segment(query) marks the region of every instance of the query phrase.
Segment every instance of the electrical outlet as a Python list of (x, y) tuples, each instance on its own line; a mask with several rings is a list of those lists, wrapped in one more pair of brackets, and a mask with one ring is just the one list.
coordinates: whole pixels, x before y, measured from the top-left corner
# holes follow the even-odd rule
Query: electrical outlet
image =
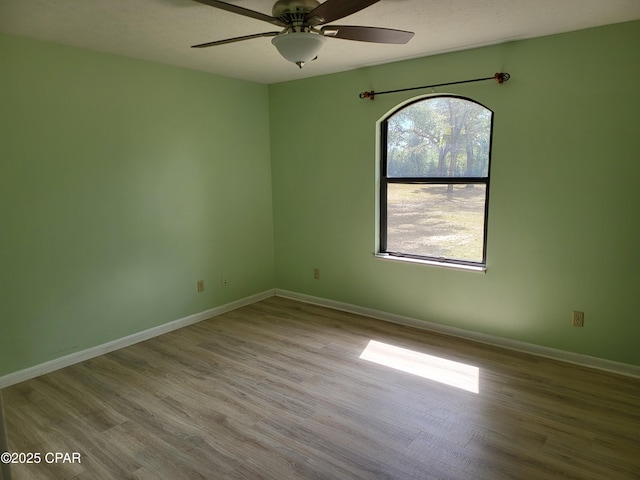
[(584, 312), (580, 311), (573, 311), (572, 316), (572, 325), (575, 327), (584, 327)]
[(204, 280), (198, 280), (197, 283), (197, 292), (200, 293), (204, 292), (205, 289), (204, 284)]
[(313, 275), (314, 273), (314, 279), (319, 280), (320, 278), (320, 272), (319, 268), (314, 268)]
[(223, 287), (224, 287), (228, 286), (230, 282), (228, 276), (224, 275), (222, 277), (221, 283)]

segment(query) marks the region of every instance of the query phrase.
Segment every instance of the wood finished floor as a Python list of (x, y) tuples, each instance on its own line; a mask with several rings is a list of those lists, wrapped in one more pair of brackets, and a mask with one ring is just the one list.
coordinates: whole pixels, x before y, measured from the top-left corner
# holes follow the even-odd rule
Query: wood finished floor
[[(5, 389), (4, 398), (10, 449), (19, 452), (81, 452), (81, 465), (13, 465), (13, 479), (435, 479), (439, 480), (562, 479), (603, 480), (640, 479), (640, 380), (584, 368), (275, 297), (174, 332)], [(479, 393), (473, 393), (358, 358), (371, 339), (479, 367)]]

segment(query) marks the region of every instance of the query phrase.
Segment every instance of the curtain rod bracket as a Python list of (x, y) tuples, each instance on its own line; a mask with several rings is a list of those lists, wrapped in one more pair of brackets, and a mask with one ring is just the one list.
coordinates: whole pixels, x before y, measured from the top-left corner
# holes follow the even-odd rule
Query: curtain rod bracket
[(386, 91), (381, 92), (367, 91), (359, 93), (359, 98), (363, 99), (368, 98), (373, 101), (376, 95), (382, 95), (392, 93), (404, 92), (406, 91), (422, 89), (439, 87), (453, 85), (476, 82), (490, 80), (496, 80), (498, 84), (502, 84), (510, 79), (510, 74), (505, 72), (497, 72), (494, 76), (490, 77), (467, 80), (446, 83), (431, 85)]

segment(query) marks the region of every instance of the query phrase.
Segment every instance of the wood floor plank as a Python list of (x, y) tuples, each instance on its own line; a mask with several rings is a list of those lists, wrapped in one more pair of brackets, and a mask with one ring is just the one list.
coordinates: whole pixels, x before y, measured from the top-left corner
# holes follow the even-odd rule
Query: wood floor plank
[[(15, 452), (80, 452), (81, 464), (15, 465), (13, 479), (261, 479), (270, 480), (323, 479), (489, 480), (512, 479), (640, 480), (640, 379), (620, 376), (304, 303), (275, 297), (8, 388), (3, 391), (9, 446)], [(371, 339), (414, 352), (413, 358), (436, 357), (478, 368), (478, 392), (468, 391), (360, 358)]]

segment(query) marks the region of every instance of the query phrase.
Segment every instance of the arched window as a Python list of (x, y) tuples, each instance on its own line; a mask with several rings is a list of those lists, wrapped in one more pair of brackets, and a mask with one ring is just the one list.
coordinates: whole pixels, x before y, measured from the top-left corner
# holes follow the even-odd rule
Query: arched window
[(489, 181), (493, 112), (475, 101), (457, 96), (443, 95), (423, 98), (404, 105), (393, 111), (381, 121), (381, 144), (379, 227), (379, 253), (383, 256), (479, 267), (486, 267), (486, 247)]

